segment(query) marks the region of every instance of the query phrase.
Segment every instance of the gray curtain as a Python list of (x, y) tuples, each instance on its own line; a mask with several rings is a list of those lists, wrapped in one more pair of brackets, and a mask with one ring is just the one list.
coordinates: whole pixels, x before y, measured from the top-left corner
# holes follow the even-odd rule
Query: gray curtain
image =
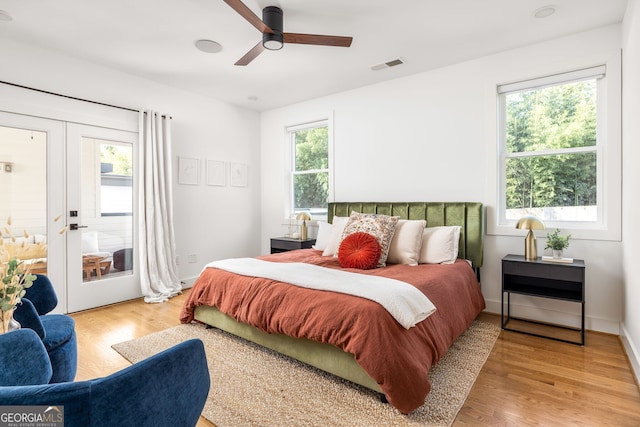
[(175, 252), (175, 241), (173, 223), (173, 210), (171, 154), (171, 117), (150, 111), (140, 112), (139, 177), (138, 242), (141, 288), (144, 299), (147, 303), (163, 302), (180, 293), (182, 288), (178, 275)]

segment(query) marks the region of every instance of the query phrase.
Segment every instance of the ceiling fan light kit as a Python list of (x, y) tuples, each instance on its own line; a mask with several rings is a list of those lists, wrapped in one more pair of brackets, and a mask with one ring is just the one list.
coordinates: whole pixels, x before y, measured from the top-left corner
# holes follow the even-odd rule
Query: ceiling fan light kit
[(268, 6), (263, 9), (263, 23), (272, 30), (272, 33), (267, 32), (263, 33), (263, 42), (262, 40), (263, 47), (269, 50), (281, 50), (284, 44), (283, 31), (283, 13), (280, 8), (273, 6)]
[(263, 19), (258, 18), (241, 0), (223, 0), (248, 22), (262, 33), (262, 40), (251, 49), (241, 58), (234, 65), (246, 66), (265, 50), (280, 50), (285, 43), (318, 45), (344, 47), (349, 47), (352, 42), (352, 37), (309, 34), (289, 33), (283, 33), (283, 12), (281, 8), (274, 6), (268, 6), (263, 9)]

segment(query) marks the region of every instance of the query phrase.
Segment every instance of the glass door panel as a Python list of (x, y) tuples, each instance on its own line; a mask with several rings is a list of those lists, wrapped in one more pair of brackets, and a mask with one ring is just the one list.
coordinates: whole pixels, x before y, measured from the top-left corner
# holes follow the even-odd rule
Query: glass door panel
[(16, 258), (27, 264), (33, 274), (45, 274), (50, 277), (60, 301), (54, 312), (64, 312), (66, 308), (65, 303), (64, 234), (58, 233), (65, 225), (64, 218), (56, 223), (55, 219), (63, 218), (64, 198), (60, 189), (65, 182), (62, 173), (64, 161), (63, 155), (64, 126), (61, 122), (22, 115), (0, 112), (0, 223), (1, 237), (0, 255), (4, 260)]
[(68, 164), (78, 165), (68, 169), (69, 243), (68, 249), (69, 311), (76, 311), (139, 297), (140, 293), (135, 260), (134, 205), (134, 163), (137, 134), (128, 132), (76, 124), (68, 124)]
[(82, 137), (82, 163), (81, 202), (83, 223), (82, 234), (82, 254), (83, 266), (82, 281), (99, 280), (109, 273), (113, 277), (133, 274), (133, 156), (133, 144)]
[(0, 126), (0, 201), (0, 221), (2, 221), (2, 246), (0, 254), (5, 260), (16, 258), (30, 265), (33, 274), (47, 274), (47, 251), (46, 238), (47, 230), (46, 211), (47, 133), (40, 131)]

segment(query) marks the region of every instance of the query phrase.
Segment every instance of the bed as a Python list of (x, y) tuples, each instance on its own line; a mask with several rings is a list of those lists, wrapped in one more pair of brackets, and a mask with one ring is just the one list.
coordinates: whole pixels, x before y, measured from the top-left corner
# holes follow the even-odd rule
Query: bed
[(195, 283), (181, 311), (180, 320), (184, 323), (195, 321), (209, 325), (264, 346), (382, 394), (385, 399), (403, 413), (409, 413), (423, 404), (431, 386), (428, 376), (429, 369), (436, 364), (459, 335), (464, 332), (485, 306), (479, 284), (479, 271), (483, 261), (484, 212), (482, 203), (448, 202), (369, 203), (337, 202), (328, 206), (328, 223), (350, 217), (353, 212), (401, 218), (410, 222), (425, 220), (428, 229), (457, 228), (459, 235), (457, 246), (458, 259), (445, 264), (388, 264), (384, 267), (365, 270), (342, 268), (337, 257), (323, 255), (323, 250), (305, 249), (256, 257), (260, 260), (284, 264), (299, 263), (366, 275), (371, 280), (383, 277), (408, 283), (425, 295), (436, 308), (435, 312), (412, 326), (402, 325), (377, 302), (351, 295), (296, 286), (285, 281), (240, 274), (218, 268), (205, 268)]

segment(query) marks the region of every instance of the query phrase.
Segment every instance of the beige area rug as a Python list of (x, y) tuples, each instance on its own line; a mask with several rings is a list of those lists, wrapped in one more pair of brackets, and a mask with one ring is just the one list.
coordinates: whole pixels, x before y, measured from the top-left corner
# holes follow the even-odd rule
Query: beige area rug
[(497, 325), (476, 320), (467, 331), (457, 340), (439, 363), (430, 372), (432, 389), (424, 405), (408, 415), (403, 415), (392, 406), (381, 402), (378, 394), (272, 351), (216, 329), (209, 329), (197, 324), (181, 325), (137, 339), (114, 345), (115, 350), (134, 363), (190, 338), (199, 338), (204, 342), (211, 379), (210, 393), (202, 414), (207, 419), (219, 427), (258, 426), (450, 426), (464, 402), (477, 376), (489, 355), (500, 331)]

